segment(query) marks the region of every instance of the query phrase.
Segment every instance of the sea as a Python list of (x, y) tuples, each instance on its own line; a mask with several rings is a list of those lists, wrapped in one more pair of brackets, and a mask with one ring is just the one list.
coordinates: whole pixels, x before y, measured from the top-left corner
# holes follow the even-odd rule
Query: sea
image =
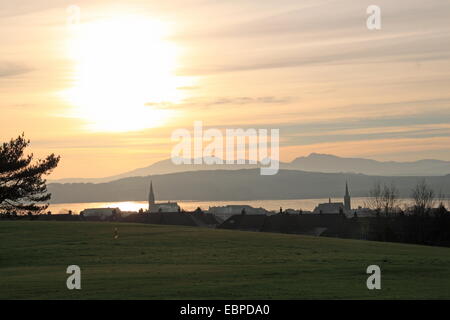
[[(279, 211), (281, 207), (284, 210), (291, 209), (307, 211), (311, 211), (320, 203), (328, 202), (330, 198), (320, 198), (318, 199), (301, 199), (279, 200), (259, 200), (237, 201), (199, 201), (173, 200), (173, 202), (177, 202), (180, 207), (188, 212), (194, 210), (199, 207), (203, 210), (208, 210), (209, 207), (217, 206), (236, 205), (249, 205), (256, 208), (263, 208), (270, 211)], [(122, 211), (139, 211), (142, 207), (145, 211), (148, 207), (148, 201), (122, 201), (120, 202), (102, 202), (80, 203), (71, 203), (51, 204), (47, 210), (55, 214), (68, 213), (69, 209), (74, 214), (78, 214), (83, 210), (89, 208), (118, 208)], [(364, 207), (367, 198), (361, 197), (359, 198), (352, 198), (352, 208)], [(401, 206), (411, 203), (411, 199), (400, 199)], [(343, 202), (343, 198), (331, 198), (331, 202)]]

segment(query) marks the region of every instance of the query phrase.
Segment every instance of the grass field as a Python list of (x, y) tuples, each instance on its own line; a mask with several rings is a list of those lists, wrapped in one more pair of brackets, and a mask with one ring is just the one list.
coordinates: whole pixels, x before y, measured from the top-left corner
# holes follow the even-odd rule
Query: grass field
[[(450, 298), (450, 248), (444, 248), (291, 235), (202, 229), (186, 227), (117, 223), (49, 222), (29, 221), (0, 221), (0, 299), (319, 299), (401, 299)], [(368, 290), (366, 286), (366, 267), (373, 264), (380, 265), (382, 272), (382, 290)], [(81, 290), (67, 290), (66, 285), (66, 267), (73, 264), (79, 265), (82, 271)], [(113, 240), (113, 228), (118, 227), (119, 239)]]

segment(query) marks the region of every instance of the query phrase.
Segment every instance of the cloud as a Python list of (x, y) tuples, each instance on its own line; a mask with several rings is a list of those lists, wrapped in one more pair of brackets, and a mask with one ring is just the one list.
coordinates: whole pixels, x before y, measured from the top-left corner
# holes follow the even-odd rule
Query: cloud
[(199, 101), (199, 102), (187, 103), (190, 104), (194, 104), (196, 103), (200, 105), (207, 106), (233, 105), (261, 104), (277, 104), (290, 103), (294, 99), (291, 97), (284, 97), (266, 96), (261, 97), (243, 97), (221, 98), (217, 98), (212, 100), (208, 100), (203, 102)]
[(271, 96), (251, 97), (247, 97), (227, 97), (205, 98), (190, 98), (179, 104), (166, 103), (148, 102), (144, 105), (149, 106), (153, 106), (157, 108), (177, 109), (182, 108), (201, 108), (220, 107), (225, 105), (230, 106), (250, 105), (275, 104), (285, 104), (290, 103), (297, 100), (293, 97), (281, 97)]
[(244, 53), (238, 59), (222, 60), (217, 64), (213, 59), (209, 65), (204, 64), (177, 70), (179, 75), (203, 75), (233, 72), (288, 68), (317, 65), (366, 63), (409, 62), (424, 62), (450, 59), (450, 44), (447, 33), (436, 34), (424, 31), (419, 31), (414, 33), (400, 34), (391, 34), (385, 37), (368, 37), (357, 40), (350, 40), (337, 44), (313, 44), (307, 48), (299, 45), (288, 48), (274, 49), (268, 49), (271, 54), (256, 52), (252, 55)]
[[(313, 65), (393, 62), (447, 60), (450, 56), (450, 44), (447, 39), (450, 32), (448, 21), (449, 2), (438, 0), (430, 0), (425, 6), (422, 1), (410, 0), (401, 0), (395, 1), (379, 0), (377, 4), (382, 8), (382, 30), (373, 32), (366, 28), (366, 8), (372, 2), (366, 1), (357, 2), (348, 0), (339, 1), (307, 1), (291, 9), (268, 10), (258, 10), (258, 15), (243, 21), (213, 25), (190, 34), (180, 34), (181, 40), (198, 48), (196, 63), (178, 71), (184, 75), (204, 75), (244, 71), (299, 67)], [(251, 13), (243, 10), (240, 16)]]
[[(365, 35), (369, 37), (365, 22), (368, 16), (366, 12), (367, 7), (374, 3), (369, 0), (364, 0), (356, 2), (352, 0), (331, 0), (321, 1), (317, 0), (307, 1), (289, 0), (282, 4), (277, 2), (276, 8), (260, 6), (261, 0), (254, 3), (259, 6), (256, 13), (253, 6), (249, 6), (246, 10), (240, 6), (234, 6), (239, 13), (232, 23), (226, 23), (210, 25), (209, 28), (199, 28), (194, 32), (185, 35), (186, 39), (205, 38), (252, 38), (261, 37), (265, 39), (274, 37), (278, 38), (291, 35), (314, 40), (319, 36), (321, 40), (335, 36), (342, 38), (351, 35)], [(383, 29), (389, 32), (411, 31), (448, 29), (448, 12), (450, 5), (447, 1), (437, 0), (428, 0), (426, 6), (422, 0), (378, 0), (376, 4), (382, 9)], [(247, 19), (238, 19), (243, 16), (248, 17)], [(272, 40), (267, 44), (274, 44)]]
[(51, 8), (57, 6), (58, 4), (61, 5), (61, 1), (55, 0), (40, 1), (20, 0), (16, 0), (14, 1), (2, 1), (0, 4), (0, 17), (7, 17), (25, 14), (28, 14)]
[(0, 78), (12, 77), (15, 76), (30, 72), (32, 69), (24, 65), (19, 64), (15, 63), (0, 62)]

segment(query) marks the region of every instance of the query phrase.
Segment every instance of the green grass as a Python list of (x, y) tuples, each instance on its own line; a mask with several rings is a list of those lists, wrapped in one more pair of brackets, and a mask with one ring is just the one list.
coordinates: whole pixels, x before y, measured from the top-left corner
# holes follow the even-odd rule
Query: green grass
[[(50, 222), (28, 221), (0, 221), (0, 299), (319, 299), (407, 299), (450, 298), (450, 248), (444, 248), (279, 234), (215, 230), (174, 226), (115, 223)], [(373, 264), (380, 265), (382, 272), (382, 290), (367, 290), (366, 285), (366, 267)], [(82, 290), (68, 290), (66, 286), (66, 267), (73, 264), (80, 265), (82, 272)], [(119, 240), (113, 240), (114, 226), (119, 230)]]

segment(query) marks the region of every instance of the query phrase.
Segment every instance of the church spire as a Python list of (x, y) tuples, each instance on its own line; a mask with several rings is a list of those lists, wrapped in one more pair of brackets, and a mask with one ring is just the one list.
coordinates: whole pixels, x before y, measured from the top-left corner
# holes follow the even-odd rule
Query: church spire
[(155, 204), (155, 198), (152, 184), (152, 180), (150, 184), (149, 198), (148, 199), (149, 209), (150, 211), (150, 206)]
[(344, 201), (344, 206), (346, 210), (350, 211), (351, 209), (351, 198), (349, 193), (348, 184), (346, 180), (345, 192)]

